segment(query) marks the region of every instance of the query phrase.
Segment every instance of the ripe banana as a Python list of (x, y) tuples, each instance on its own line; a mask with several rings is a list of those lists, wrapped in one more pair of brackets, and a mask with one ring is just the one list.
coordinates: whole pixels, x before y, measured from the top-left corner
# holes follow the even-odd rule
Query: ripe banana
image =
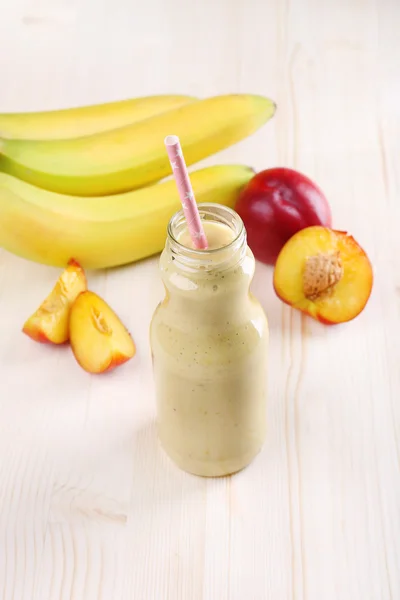
[(140, 97), (132, 99), (89, 106), (43, 112), (19, 113), (0, 113), (0, 137), (6, 138), (31, 140), (62, 139), (72, 138), (89, 135), (118, 128), (156, 115), (166, 111), (174, 109), (194, 101), (192, 97), (180, 95), (161, 95), (157, 96)]
[(243, 95), (219, 96), (191, 103), (179, 108), (123, 128), (75, 139), (50, 141), (0, 140), (0, 171), (13, 175), (42, 188), (66, 194), (86, 196), (98, 196), (122, 192), (138, 188), (159, 180), (172, 172), (163, 141), (166, 135), (175, 134), (179, 136), (188, 166), (231, 145), (255, 131), (275, 113), (275, 104), (266, 97)]
[[(66, 196), (43, 190), (6, 174), (0, 173), (0, 246), (17, 255), (40, 263), (63, 267), (73, 257), (85, 268), (104, 268), (130, 263), (161, 251), (165, 242), (167, 225), (173, 213), (181, 207), (175, 184), (172, 180), (135, 191), (109, 197), (86, 197)], [(240, 165), (222, 165), (203, 169), (190, 174), (197, 202), (214, 202), (233, 207), (240, 191), (254, 174), (253, 169)]]

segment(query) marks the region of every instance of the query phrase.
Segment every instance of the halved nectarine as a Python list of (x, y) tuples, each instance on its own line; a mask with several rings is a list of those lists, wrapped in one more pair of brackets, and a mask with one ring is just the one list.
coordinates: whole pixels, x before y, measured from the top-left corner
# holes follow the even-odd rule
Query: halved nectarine
[(342, 231), (337, 231), (321, 226), (311, 226), (300, 231), (290, 238), (279, 254), (274, 271), (274, 287), (277, 294), (284, 302), (306, 313), (323, 323), (334, 324), (353, 320), (364, 308), (371, 293), (373, 282), (373, 273), (371, 264), (366, 254), (353, 237)]
[(80, 293), (87, 289), (86, 277), (83, 269), (76, 261), (71, 260), (68, 265), (59, 278), (55, 286), (51, 292), (41, 305), (35, 312), (25, 323), (23, 327), (23, 332), (37, 342), (48, 343), (61, 344), (69, 340), (69, 329), (68, 325), (70, 309), (72, 304)]
[(71, 308), (70, 321), (70, 342), (75, 358), (82, 368), (91, 373), (100, 373), (111, 370), (132, 358), (136, 351), (134, 343), (129, 333), (115, 313), (106, 302), (93, 292), (85, 291), (80, 294)]

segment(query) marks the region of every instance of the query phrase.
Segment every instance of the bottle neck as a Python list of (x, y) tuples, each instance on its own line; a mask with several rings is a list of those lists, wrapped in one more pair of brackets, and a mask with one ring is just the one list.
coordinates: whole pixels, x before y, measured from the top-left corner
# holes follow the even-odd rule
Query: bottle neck
[[(239, 315), (247, 310), (249, 286), (254, 272), (254, 258), (247, 244), (246, 233), (242, 220), (236, 212), (227, 207), (214, 204), (200, 204), (199, 209), (206, 234), (213, 229), (214, 237), (209, 235), (210, 248), (205, 250), (190, 248), (179, 242), (183, 238), (190, 243), (187, 234), (187, 227), (182, 210), (171, 219), (168, 229), (168, 236), (165, 248), (162, 254), (160, 264), (162, 277), (167, 293), (164, 303), (169, 306), (172, 319), (176, 319), (177, 323), (195, 323), (199, 326), (208, 325), (215, 327), (222, 320), (228, 321), (236, 315), (237, 319), (242, 319)], [(222, 239), (222, 246), (218, 245)]]
[(225, 244), (221, 240), (221, 247), (215, 244), (204, 250), (189, 247), (181, 242), (182, 234), (187, 233), (187, 225), (182, 211), (177, 212), (169, 223), (166, 250), (171, 256), (171, 260), (175, 262), (175, 269), (181, 268), (185, 272), (199, 273), (203, 272), (222, 271), (233, 267), (244, 259), (247, 247), (246, 232), (242, 220), (236, 212), (229, 208), (218, 204), (205, 203), (198, 205), (201, 219), (207, 234), (207, 225), (221, 226), (221, 230), (229, 228), (231, 242)]

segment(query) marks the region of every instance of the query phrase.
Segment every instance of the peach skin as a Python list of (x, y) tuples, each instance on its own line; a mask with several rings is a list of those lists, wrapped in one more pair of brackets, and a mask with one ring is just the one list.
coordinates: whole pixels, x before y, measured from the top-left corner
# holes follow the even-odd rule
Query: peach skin
[(274, 271), (274, 289), (279, 298), (284, 302), (306, 313), (315, 319), (327, 324), (335, 324), (352, 320), (364, 309), (371, 294), (373, 282), (373, 273), (371, 264), (366, 254), (353, 237), (344, 232), (321, 226), (313, 226), (304, 229), (292, 236), (279, 253)]
[(23, 332), (35, 341), (43, 343), (64, 344), (69, 338), (69, 315), (71, 306), (79, 294), (83, 291), (87, 289), (87, 285), (85, 273), (81, 266), (74, 260), (70, 260), (66, 268), (57, 281), (55, 286), (51, 292), (36, 311), (25, 323), (23, 327)]
[(105, 301), (92, 291), (84, 291), (78, 297), (71, 308), (70, 321), (70, 342), (75, 357), (80, 366), (89, 373), (102, 373), (113, 369), (132, 358), (136, 351), (135, 345), (130, 335), (118, 317)]

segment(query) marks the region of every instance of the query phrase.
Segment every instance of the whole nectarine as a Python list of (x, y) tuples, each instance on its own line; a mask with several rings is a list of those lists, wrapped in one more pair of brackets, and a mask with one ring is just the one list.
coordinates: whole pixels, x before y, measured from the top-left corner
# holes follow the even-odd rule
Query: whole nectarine
[(248, 243), (257, 259), (268, 264), (274, 264), (279, 253), (286, 242), (298, 231), (309, 226), (316, 225), (331, 226), (331, 211), (327, 200), (320, 188), (312, 181), (300, 172), (287, 168), (272, 168), (261, 171), (252, 178), (242, 191), (236, 204), (235, 209), (243, 220), (247, 233)]

